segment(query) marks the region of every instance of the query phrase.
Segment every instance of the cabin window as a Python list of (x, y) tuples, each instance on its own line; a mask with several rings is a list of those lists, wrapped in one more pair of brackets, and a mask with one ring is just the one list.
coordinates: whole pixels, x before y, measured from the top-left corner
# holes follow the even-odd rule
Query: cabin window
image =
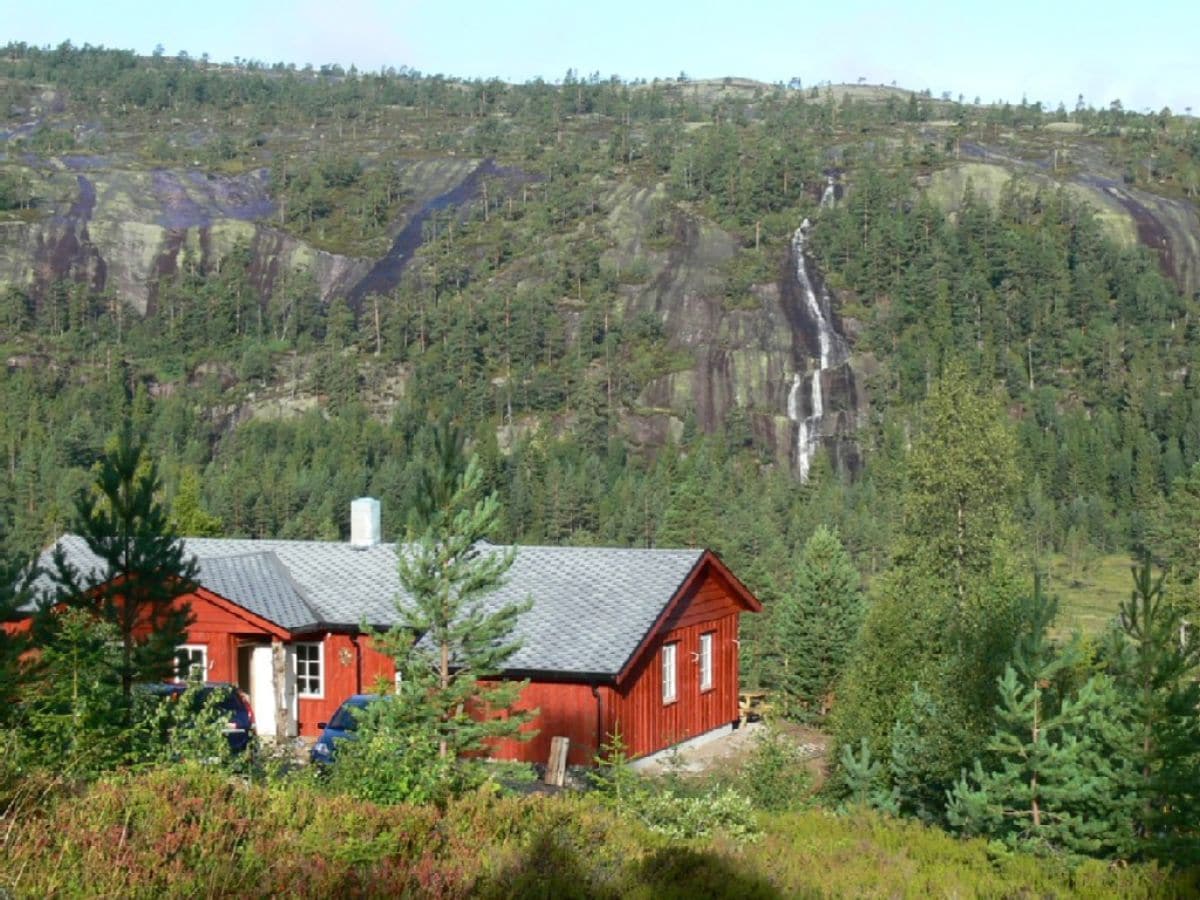
[(662, 652), (662, 695), (664, 704), (674, 702), (677, 697), (677, 680), (676, 673), (677, 651), (677, 644), (672, 643), (663, 645)]
[(711, 690), (713, 686), (713, 632), (700, 634), (699, 643), (699, 687), (701, 691)]
[(197, 645), (185, 644), (178, 647), (176, 651), (176, 680), (181, 682), (188, 681), (202, 682), (206, 679), (207, 671), (207, 654), (205, 645)]
[(295, 646), (296, 684), (297, 695), (307, 697), (323, 697), (322, 676), (322, 645), (318, 643), (302, 643)]

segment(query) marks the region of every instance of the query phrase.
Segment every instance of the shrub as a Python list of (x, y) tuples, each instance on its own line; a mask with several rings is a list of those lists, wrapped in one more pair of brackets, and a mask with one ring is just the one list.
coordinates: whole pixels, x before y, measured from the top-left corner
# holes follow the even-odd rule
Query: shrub
[(634, 804), (644, 795), (647, 789), (643, 779), (628, 765), (629, 759), (627, 748), (618, 725), (603, 744), (594, 760), (596, 767), (589, 774), (590, 783), (604, 803), (618, 809)]
[(674, 839), (689, 840), (711, 837), (720, 834), (737, 841), (753, 840), (758, 832), (753, 806), (747, 798), (731, 788), (713, 790), (699, 796), (682, 796), (668, 790), (647, 794), (636, 807), (635, 814), (649, 829)]
[(437, 744), (424, 732), (401, 734), (388, 729), (363, 729), (357, 740), (339, 741), (337, 763), (330, 768), (328, 785), (331, 791), (374, 803), (389, 804), (442, 801), (451, 792), (454, 760), (439, 757)]
[(800, 749), (794, 741), (773, 727), (767, 727), (755, 737), (753, 750), (746, 763), (736, 785), (758, 809), (773, 811), (797, 810), (811, 804), (812, 778)]

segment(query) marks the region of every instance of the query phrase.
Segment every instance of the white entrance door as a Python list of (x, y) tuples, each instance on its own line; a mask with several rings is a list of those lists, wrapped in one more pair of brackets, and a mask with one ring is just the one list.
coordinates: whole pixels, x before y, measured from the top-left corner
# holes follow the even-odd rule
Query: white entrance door
[[(276, 685), (276, 647), (270, 644), (253, 645), (250, 658), (250, 696), (258, 734), (265, 737), (295, 737), (297, 733), (297, 704), (295, 662), (295, 650), (291, 647), (278, 646), (283, 673), (282, 685)], [(280, 734), (277, 710), (282, 707), (287, 710), (285, 732)]]
[(272, 737), (276, 734), (276, 724), (274, 678), (272, 651), (270, 644), (256, 645), (252, 650), (250, 664), (250, 696), (255, 718), (258, 735)]

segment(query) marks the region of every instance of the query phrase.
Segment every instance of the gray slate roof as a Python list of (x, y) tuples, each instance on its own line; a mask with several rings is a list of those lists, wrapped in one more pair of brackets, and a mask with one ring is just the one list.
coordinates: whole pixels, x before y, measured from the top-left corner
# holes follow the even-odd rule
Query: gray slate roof
[[(502, 585), (486, 599), (491, 608), (531, 599), (534, 606), (519, 618), (515, 631), (522, 647), (509, 660), (509, 670), (615, 676), (623, 667), (704, 554), (701, 549), (661, 550), (532, 546), (515, 548), (515, 557)], [(337, 542), (187, 538), (184, 547), (198, 559), (201, 586), (292, 632), (314, 631), (326, 626), (356, 627), (362, 622), (386, 628), (398, 622), (394, 601), (400, 594), (395, 543), (361, 549)], [(69, 561), (83, 572), (95, 572), (99, 564), (80, 537), (68, 534), (60, 540)], [(43, 566), (49, 565), (50, 550), (41, 559)]]

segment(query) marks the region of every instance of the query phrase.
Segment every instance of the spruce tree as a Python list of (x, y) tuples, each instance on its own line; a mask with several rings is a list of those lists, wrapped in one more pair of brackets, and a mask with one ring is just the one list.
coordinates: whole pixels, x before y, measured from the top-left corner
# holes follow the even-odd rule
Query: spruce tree
[(189, 605), (180, 598), (194, 590), (198, 568), (194, 558), (187, 555), (171, 526), (165, 509), (159, 499), (161, 484), (155, 464), (144, 456), (143, 448), (127, 421), (96, 468), (93, 486), (78, 496), (73, 528), (100, 562), (95, 570), (80, 572), (67, 560), (60, 547), (55, 549), (53, 573), (61, 602), (92, 610), (115, 627), (120, 643), (118, 675), (126, 702), (130, 700), (134, 682), (159, 680), (175, 673), (177, 647), (183, 643), (191, 617)]
[(1149, 541), (1156, 555), (1172, 574), (1167, 586), (1168, 599), (1177, 604), (1196, 620), (1200, 622), (1200, 462), (1186, 474), (1173, 480), (1168, 498), (1160, 505), (1150, 528)]
[(428, 526), (414, 541), (400, 549), (398, 567), (404, 595), (395, 598), (400, 625), (375, 638), (381, 649), (396, 658), (398, 671), (419, 672), (429, 683), (424, 695), (439, 724), (438, 753), (444, 758), (481, 748), (488, 739), (516, 735), (528, 717), (517, 715), (498, 717), (492, 714), (510, 709), (528, 683), (495, 679), (519, 645), (511, 636), (519, 616), (530, 608), (531, 602), (494, 607), (488, 603), (488, 594), (501, 585), (515, 555), (482, 544), (495, 526), (500, 510), (496, 493), (479, 496), (483, 470), (472, 457), (442, 508), (432, 511)]
[(782, 704), (787, 713), (811, 717), (823, 717), (831, 704), (834, 687), (842, 672), (861, 622), (862, 602), (858, 576), (835, 531), (820, 525), (805, 543), (797, 569), (794, 588), (782, 597), (772, 612), (769, 635), (770, 650), (766, 661), (769, 683), (779, 691)]
[(963, 721), (960, 715), (950, 714), (942, 707), (945, 703), (915, 682), (909, 696), (897, 714), (890, 736), (890, 756), (887, 763), (897, 809), (900, 814), (917, 818), (926, 823), (945, 824), (946, 791), (952, 788), (962, 771), (958, 764), (961, 746), (969, 739), (954, 724)]
[(127, 707), (119, 679), (122, 661), (120, 636), (112, 623), (99, 619), (89, 610), (71, 608), (44, 617), (40, 623), (37, 662), (28, 674), (23, 695), (23, 733), (32, 748), (76, 771), (99, 771), (121, 762), (134, 737), (126, 727), (129, 723)]
[(219, 537), (225, 532), (221, 518), (210, 513), (204, 508), (201, 497), (201, 484), (200, 477), (195, 468), (188, 466), (181, 472), (178, 487), (171, 508), (170, 526), (180, 535), (192, 537)]

